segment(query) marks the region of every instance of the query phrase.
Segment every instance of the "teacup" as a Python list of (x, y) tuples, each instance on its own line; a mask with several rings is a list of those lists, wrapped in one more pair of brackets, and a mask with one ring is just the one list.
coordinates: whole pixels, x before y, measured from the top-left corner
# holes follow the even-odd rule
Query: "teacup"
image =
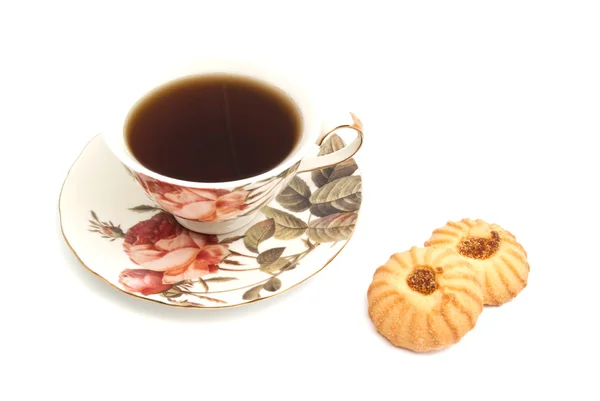
[[(361, 147), (363, 139), (362, 124), (354, 114), (348, 113), (348, 122), (323, 131), (324, 121), (315, 103), (304, 88), (282, 75), (255, 65), (228, 60), (205, 62), (166, 72), (162, 77), (139, 79), (126, 92), (110, 113), (111, 124), (103, 132), (104, 139), (111, 150), (137, 181), (148, 197), (174, 216), (180, 224), (190, 230), (210, 234), (223, 234), (234, 231), (251, 223), (259, 211), (279, 194), (297, 173), (320, 169), (340, 163), (352, 157)], [(133, 105), (157, 87), (183, 77), (210, 73), (236, 74), (263, 81), (283, 91), (297, 107), (302, 121), (302, 130), (295, 148), (279, 165), (259, 175), (235, 181), (212, 183), (186, 181), (165, 176), (149, 169), (136, 160), (127, 145), (125, 127), (129, 113)], [(341, 128), (353, 129), (358, 136), (346, 146), (327, 155), (315, 156), (317, 149), (329, 134)]]

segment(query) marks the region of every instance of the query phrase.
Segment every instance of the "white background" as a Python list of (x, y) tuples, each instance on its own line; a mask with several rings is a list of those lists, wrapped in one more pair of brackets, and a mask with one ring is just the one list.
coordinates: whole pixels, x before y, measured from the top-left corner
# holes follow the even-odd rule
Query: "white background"
[[(246, 1), (241, 4), (216, 0), (185, 4), (172, 1), (156, 6), (149, 2), (2, 2), (0, 6), (0, 114), (2, 190), (2, 234), (0, 399), (114, 398), (175, 400), (266, 399), (433, 399), (540, 399), (551, 396), (598, 400), (598, 344), (599, 214), (600, 44), (600, 3), (593, 1), (445, 1), (375, 2)], [(72, 162), (102, 124), (102, 105), (119, 96), (119, 88), (131, 74), (148, 72), (157, 66), (216, 53), (247, 56), (288, 66), (289, 71), (307, 76), (331, 106), (357, 112), (365, 124), (366, 142), (357, 159), (363, 172), (364, 204), (356, 234), (338, 258), (314, 278), (281, 296), (240, 308), (212, 311), (175, 309), (128, 297), (98, 280), (81, 267), (63, 241), (58, 225), (57, 204), (61, 184)], [(515, 300), (499, 308), (485, 308), (475, 328), (460, 343), (444, 351), (420, 356), (394, 347), (375, 332), (366, 312), (366, 290), (375, 269), (393, 253), (422, 243), (436, 227), (467, 216), (498, 223), (514, 233), (528, 251), (531, 270), (528, 286)]]

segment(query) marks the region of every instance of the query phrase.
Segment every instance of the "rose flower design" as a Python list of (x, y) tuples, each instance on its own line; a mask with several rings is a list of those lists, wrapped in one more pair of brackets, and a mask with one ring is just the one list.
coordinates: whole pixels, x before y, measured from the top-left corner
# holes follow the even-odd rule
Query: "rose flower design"
[(227, 245), (219, 244), (216, 236), (192, 232), (179, 225), (169, 213), (161, 212), (149, 219), (138, 223), (129, 229), (125, 235), (124, 246), (125, 251), (133, 262), (142, 267), (142, 269), (127, 269), (120, 273), (119, 282), (130, 291), (139, 292), (145, 295), (159, 293), (168, 289), (174, 284), (183, 280), (198, 278), (218, 270), (218, 265), (230, 253)]
[(219, 189), (201, 189), (184, 187), (173, 185), (155, 180), (140, 174), (138, 179), (146, 189), (154, 198), (158, 204), (166, 210), (180, 217), (203, 222), (222, 221), (236, 217), (249, 206), (245, 203), (249, 192), (244, 190), (239, 190), (231, 191)]
[(144, 269), (126, 269), (119, 274), (119, 281), (125, 289), (131, 292), (137, 292), (143, 295), (148, 295), (160, 293), (165, 291), (172, 287), (172, 284), (162, 284), (163, 273)]

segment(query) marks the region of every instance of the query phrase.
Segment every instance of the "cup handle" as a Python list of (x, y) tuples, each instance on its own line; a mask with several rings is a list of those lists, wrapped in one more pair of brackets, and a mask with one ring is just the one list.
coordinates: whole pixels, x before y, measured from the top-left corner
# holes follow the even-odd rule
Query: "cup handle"
[(304, 158), (296, 172), (300, 173), (325, 168), (338, 164), (352, 157), (361, 148), (363, 141), (363, 125), (359, 118), (354, 114), (351, 111), (350, 114), (352, 121), (347, 124), (340, 125), (332, 129), (321, 134), (315, 143), (319, 146), (321, 146), (325, 139), (331, 134), (340, 129), (348, 128), (356, 131), (357, 136), (352, 142), (341, 149), (326, 155)]

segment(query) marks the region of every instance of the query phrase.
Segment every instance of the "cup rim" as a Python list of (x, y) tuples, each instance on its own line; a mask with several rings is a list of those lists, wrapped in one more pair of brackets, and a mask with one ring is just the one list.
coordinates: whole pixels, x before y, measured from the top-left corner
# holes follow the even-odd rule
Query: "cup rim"
[[(192, 188), (225, 189), (242, 186), (267, 179), (278, 175), (299, 163), (315, 143), (321, 128), (321, 120), (316, 103), (316, 98), (312, 96), (307, 85), (301, 85), (299, 81), (290, 79), (285, 73), (280, 70), (244, 60), (227, 58), (229, 59), (210, 59), (200, 60), (182, 67), (168, 69), (158, 72), (158, 77), (150, 74), (135, 78), (130, 87), (125, 90), (125, 95), (107, 111), (108, 123), (101, 133), (104, 140), (111, 152), (130, 170), (169, 184)], [(283, 161), (273, 168), (261, 174), (233, 181), (219, 182), (204, 182), (183, 180), (167, 176), (153, 171), (143, 165), (133, 157), (126, 143), (124, 129), (129, 115), (136, 105), (153, 91), (162, 86), (176, 80), (195, 75), (213, 74), (214, 73), (238, 75), (258, 80), (282, 90), (299, 109), (302, 126), (300, 138), (294, 149)]]

